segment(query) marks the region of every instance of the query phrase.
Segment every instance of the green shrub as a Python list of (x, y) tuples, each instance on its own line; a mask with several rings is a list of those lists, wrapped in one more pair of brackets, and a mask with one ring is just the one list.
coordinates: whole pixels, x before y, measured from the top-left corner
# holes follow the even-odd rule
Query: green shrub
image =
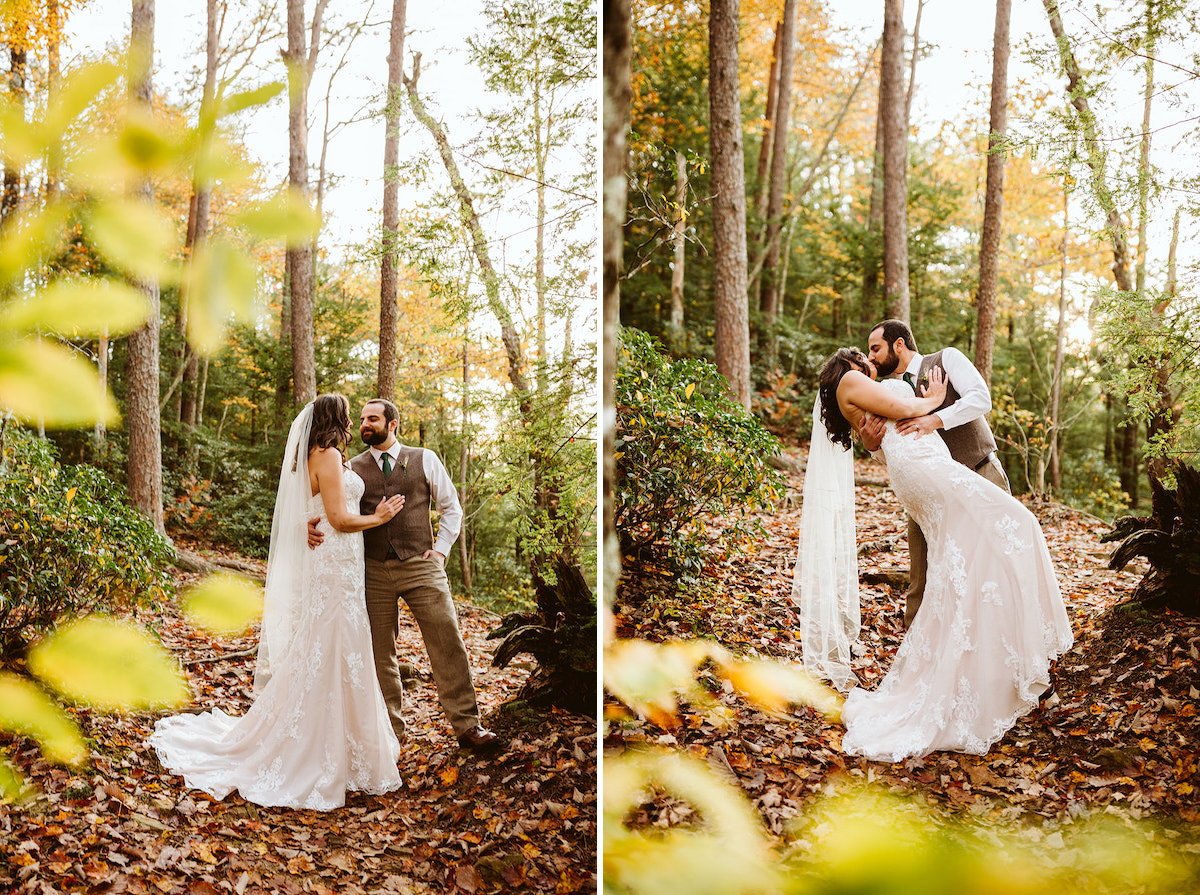
[(93, 466), (60, 466), (53, 445), (11, 425), (0, 436), (3, 445), (0, 463), (0, 655), (18, 654), (38, 634), (54, 627), (61, 619), (130, 605), (156, 602), (164, 598), (170, 579), (165, 570), (171, 548), (144, 517), (123, 502), (124, 490)]
[(710, 362), (692, 358), (672, 362), (661, 354), (651, 337), (635, 329), (621, 330), (615, 387), (616, 429), (614, 456), (616, 461), (615, 522), (623, 553), (652, 553), (657, 561), (689, 578), (702, 570), (708, 545), (703, 514), (720, 514), (726, 517), (717, 538), (727, 551), (761, 528), (748, 513), (769, 507), (778, 498), (781, 476), (766, 463), (779, 450), (778, 442), (727, 393), (728, 383)]

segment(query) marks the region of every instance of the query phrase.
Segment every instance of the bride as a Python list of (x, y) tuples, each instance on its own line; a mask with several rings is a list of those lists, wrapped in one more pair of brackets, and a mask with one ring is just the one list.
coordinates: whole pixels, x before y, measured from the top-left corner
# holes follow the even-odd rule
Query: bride
[[(236, 788), (245, 799), (261, 805), (328, 810), (344, 805), (347, 790), (384, 793), (403, 786), (396, 765), (400, 751), (376, 679), (364, 593), (363, 530), (385, 523), (403, 506), (403, 497), (391, 498), (370, 515), (357, 514), (364, 482), (344, 464), (342, 451), (350, 438), (349, 404), (343, 395), (326, 393), (305, 406), (292, 425), (285, 450), (272, 527), (263, 616), (255, 679), (256, 698), (244, 717), (232, 717), (217, 709), (197, 715), (180, 715), (157, 720), (150, 742), (164, 767), (182, 776), (187, 785), (220, 799)], [(306, 550), (307, 519), (319, 515), (326, 546), (320, 551)]]
[(893, 492), (925, 533), (930, 548), (926, 597), (883, 680), (874, 691), (852, 688), (843, 706), (844, 751), (880, 761), (898, 761), (940, 750), (985, 754), (1049, 687), (1049, 662), (1070, 648), (1074, 639), (1038, 520), (1018, 500), (951, 458), (941, 437), (900, 436), (892, 420), (932, 413), (945, 397), (945, 376), (934, 368), (926, 396), (918, 398), (902, 380), (875, 381), (875, 368), (858, 349), (841, 348), (826, 363), (821, 372), (803, 502), (801, 543), (795, 590), (800, 608), (804, 665), (843, 688), (850, 679), (850, 642), (857, 637), (859, 623), (853, 507), (852, 431), (859, 431), (867, 413), (890, 419), (877, 457), (886, 463)]

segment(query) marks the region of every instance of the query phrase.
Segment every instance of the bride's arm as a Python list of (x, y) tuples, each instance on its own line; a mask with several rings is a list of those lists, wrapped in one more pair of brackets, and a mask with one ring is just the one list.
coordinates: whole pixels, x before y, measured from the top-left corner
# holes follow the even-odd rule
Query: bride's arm
[(845, 402), (877, 416), (893, 419), (903, 419), (927, 414), (936, 410), (945, 398), (946, 386), (944, 375), (935, 367), (931, 372), (927, 394), (922, 397), (906, 397), (897, 395), (882, 385), (857, 370), (847, 372), (838, 386), (837, 394), (839, 402)]
[(352, 533), (379, 526), (392, 518), (403, 507), (404, 497), (397, 495), (380, 502), (374, 513), (367, 515), (351, 514), (346, 508), (346, 501), (342, 471), (342, 460), (340, 452), (333, 448), (314, 450), (309, 457), (310, 475), (319, 491), (326, 514), (332, 527), (339, 532)]

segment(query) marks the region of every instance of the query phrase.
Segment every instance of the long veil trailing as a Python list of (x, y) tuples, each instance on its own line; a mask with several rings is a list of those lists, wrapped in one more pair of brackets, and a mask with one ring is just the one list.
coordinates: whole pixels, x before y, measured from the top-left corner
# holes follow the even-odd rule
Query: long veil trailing
[(840, 690), (845, 690), (853, 675), (851, 668), (851, 644), (858, 636), (860, 620), (854, 510), (853, 452), (830, 441), (821, 416), (821, 400), (819, 392), (813, 408), (813, 427), (809, 457), (805, 473), (797, 565), (794, 573), (792, 598), (800, 610), (800, 633), (804, 666), (815, 675), (828, 680)]
[(308, 461), (308, 446), (313, 416), (313, 403), (309, 402), (297, 416), (291, 427), (284, 453), (273, 519), (265, 586), (264, 605), (254, 683), (255, 690), (260, 692), (272, 674), (272, 663), (278, 663), (285, 654), (291, 641), (304, 600), (305, 573), (307, 554), (307, 508), (311, 491)]

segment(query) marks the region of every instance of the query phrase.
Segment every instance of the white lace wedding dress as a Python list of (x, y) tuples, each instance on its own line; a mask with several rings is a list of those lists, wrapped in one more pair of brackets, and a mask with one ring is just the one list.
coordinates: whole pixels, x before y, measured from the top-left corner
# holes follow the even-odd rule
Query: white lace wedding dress
[[(881, 446), (892, 488), (909, 514), (919, 523), (928, 543), (928, 575), (924, 600), (884, 679), (873, 692), (854, 687), (843, 705), (844, 751), (880, 761), (897, 761), (942, 750), (984, 755), (1034, 705), (1049, 683), (1049, 662), (1072, 646), (1073, 636), (1043, 534), (1035, 517), (1018, 500), (953, 459), (940, 436), (901, 437), (890, 421)], [(884, 380), (884, 386), (908, 394), (910, 388), (899, 380)]]
[[(187, 785), (220, 799), (236, 789), (244, 798), (259, 805), (328, 810), (343, 806), (347, 790), (381, 794), (403, 786), (396, 765), (400, 750), (377, 683), (364, 592), (363, 535), (335, 532), (328, 523), (320, 494), (309, 499), (306, 518), (321, 517), (319, 526), (326, 538), (317, 550), (305, 550), (303, 578), (310, 585), (288, 649), (274, 658), (271, 676), (244, 717), (231, 717), (217, 708), (199, 715), (180, 715), (158, 720), (150, 740), (164, 767), (182, 776)], [(347, 508), (355, 514), (365, 485), (360, 477), (347, 468), (344, 473)]]

